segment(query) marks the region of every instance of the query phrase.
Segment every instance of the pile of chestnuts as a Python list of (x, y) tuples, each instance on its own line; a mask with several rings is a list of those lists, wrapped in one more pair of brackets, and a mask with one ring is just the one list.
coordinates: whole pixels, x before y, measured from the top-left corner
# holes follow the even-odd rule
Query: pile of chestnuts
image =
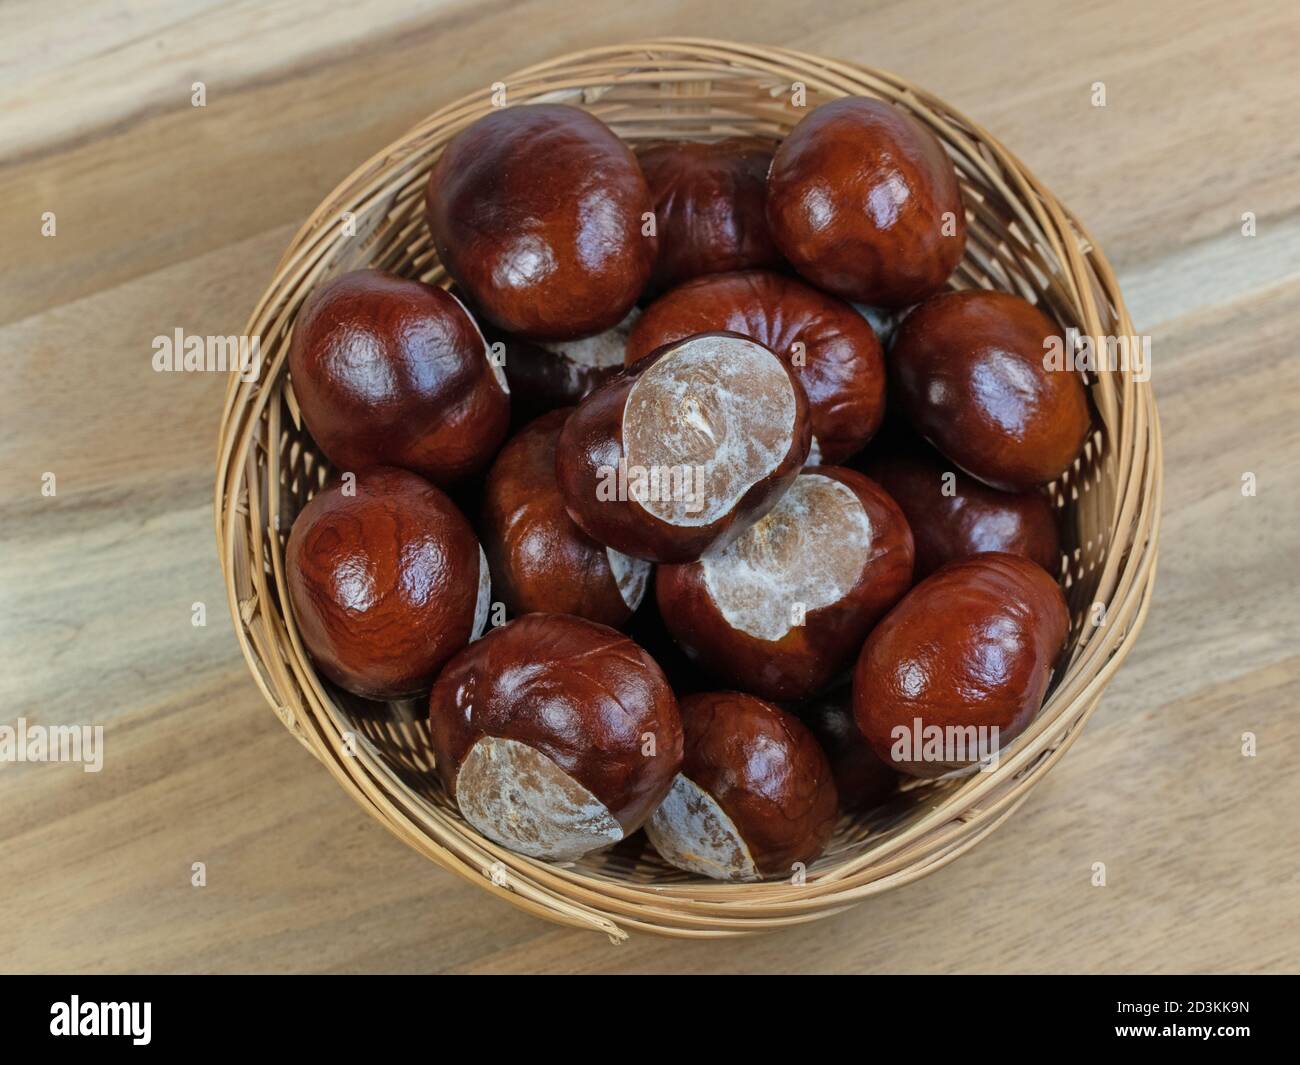
[(336, 475), (298, 514), (286, 546), (287, 590), (298, 633), (323, 677), (371, 701), (426, 697), (438, 777), (466, 821), (484, 836), (526, 856), (568, 862), (638, 832), (674, 867), (721, 880), (789, 877), (824, 852), (840, 814), (888, 803), (903, 779), (973, 771), (991, 752), (975, 735), (1009, 743), (1038, 713), (1069, 628), (1056, 518), (1044, 489), (1073, 465), (1092, 427), (1087, 392), (1078, 374), (1048, 369), (1043, 356), (1061, 329), (1037, 307), (1008, 293), (950, 287), (966, 245), (966, 214), (955, 166), (933, 135), (900, 109), (870, 98), (844, 98), (812, 109), (780, 144), (752, 138), (628, 144), (586, 110), (554, 104), (496, 108), (451, 139), (430, 173), (424, 213), (449, 289), (371, 269), (343, 274), (314, 291), (296, 318), (289, 357), (291, 384), (307, 432)]

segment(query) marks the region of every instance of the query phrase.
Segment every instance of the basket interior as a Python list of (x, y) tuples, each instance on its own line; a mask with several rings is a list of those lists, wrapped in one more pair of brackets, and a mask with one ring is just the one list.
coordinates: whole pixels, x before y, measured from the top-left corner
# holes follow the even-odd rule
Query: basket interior
[[(423, 221), (422, 202), (428, 171), (447, 140), (487, 108), (487, 101), (443, 113), (355, 174), (343, 187), (348, 202), (327, 203), (312, 218), (297, 245), (315, 247), (274, 311), (284, 327), (263, 338), (263, 355), (271, 368), (262, 385), (271, 392), (260, 414), (249, 454), (248, 483), (259, 490), (262, 545), (251, 556), (264, 570), (271, 601), (260, 608), (286, 614), (276, 573), (294, 516), (332, 473), (302, 425), (284, 362), (293, 315), (312, 287), (346, 270), (372, 265), (435, 284), (448, 285)], [(832, 82), (807, 84), (806, 107), (793, 106), (788, 75), (737, 66), (697, 71), (686, 61), (670, 75), (650, 64), (643, 72), (621, 65), (604, 80), (598, 60), (590, 72), (550, 80), (544, 90), (513, 97), (508, 102), (561, 102), (586, 107), (629, 142), (652, 138), (715, 139), (738, 134), (779, 139), (817, 102), (844, 94)], [(1067, 272), (1022, 204), (1024, 189), (1014, 190), (976, 133), (928, 101), (921, 107), (908, 91), (881, 81), (878, 94), (911, 110), (935, 132), (957, 164), (968, 214), (968, 251), (952, 282), (954, 287), (989, 287), (1016, 293), (1041, 306), (1061, 324), (1090, 332), (1079, 313), (1079, 291), (1061, 280)], [(1113, 382), (1085, 374), (1094, 409), (1094, 433), (1073, 468), (1049, 490), (1062, 519), (1061, 576), (1072, 618), (1070, 637), (1054, 678), (1057, 682), (1094, 629), (1087, 618), (1109, 550), (1117, 477), (1110, 444), (1121, 402)], [(370, 703), (321, 682), (330, 716), (400, 782), (399, 797), (422, 817), (459, 822), (459, 815), (437, 782), (422, 702)], [(907, 784), (894, 800), (865, 816), (842, 816), (827, 852), (807, 871), (812, 880), (911, 826), (967, 781), (956, 778)], [(695, 879), (661, 861), (639, 833), (620, 845), (581, 860), (575, 869), (593, 877), (642, 884), (670, 885)], [(1097, 287), (1089, 296), (1102, 323), (1114, 325), (1115, 311)], [(1046, 746), (1019, 773), (1028, 772), (1054, 749)]]

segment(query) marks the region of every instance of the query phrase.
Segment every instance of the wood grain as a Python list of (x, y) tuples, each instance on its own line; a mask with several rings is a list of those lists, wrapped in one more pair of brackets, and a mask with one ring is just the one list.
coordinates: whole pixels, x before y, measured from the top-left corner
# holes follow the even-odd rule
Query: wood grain
[[(1300, 181), (1300, 14), (1283, 0), (1238, 9), (1208, 2), (996, 3), (753, 3), (744, 10), (660, 1), (577, 10), (564, 1), (417, 4), (374, 0), (324, 16), (304, 0), (235, 5), (157, 0), (133, 5), (16, 0), (0, 8), (0, 131), (0, 367), (0, 722), (103, 724), (105, 765), (0, 764), (0, 969), (7, 971), (576, 971), (1292, 971), (1300, 954), (1299, 779), (1300, 604), (1296, 589), (1300, 520)], [(217, 374), (155, 374), (149, 366), (155, 334), (238, 332), (297, 222), (352, 168), (441, 103), (559, 51), (664, 33), (747, 37), (903, 71), (993, 130), (1087, 222), (1118, 268), (1138, 327), (1150, 333), (1166, 451), (1165, 511), (1156, 599), (1144, 633), (1079, 742), (1002, 830), (940, 873), (809, 927), (736, 943), (685, 943), (637, 937), (621, 947), (529, 918), (425, 863), (356, 808), (276, 721), (249, 679), (229, 626), (211, 532), (210, 483), (224, 380)], [(207, 107), (191, 107), (192, 82), (207, 83)], [(56, 212), (57, 237), (40, 235), (44, 211)], [(1242, 733), (1257, 735), (1258, 756), (1242, 757)], [(1091, 886), (1093, 862), (1106, 863), (1107, 887)], [(207, 886), (190, 886), (195, 861), (206, 862)], [(1107, 106), (1090, 105), (1094, 82), (1106, 83)], [(191, 625), (194, 602), (207, 604), (207, 626)], [(40, 494), (44, 472), (56, 473), (57, 495)], [(1244, 473), (1256, 475), (1257, 495), (1242, 495)], [(1241, 235), (1247, 210), (1259, 235)]]

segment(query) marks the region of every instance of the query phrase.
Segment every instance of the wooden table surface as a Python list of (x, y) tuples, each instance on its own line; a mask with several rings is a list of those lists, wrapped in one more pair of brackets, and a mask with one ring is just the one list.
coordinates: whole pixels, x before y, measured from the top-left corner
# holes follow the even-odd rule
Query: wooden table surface
[[(1300, 968), (1300, 595), (1300, 65), (1300, 9), (1290, 0), (1233, 5), (1194, 0), (980, 3), (823, 2), (574, 4), (566, 0), (406, 3), (8, 0), (0, 23), (0, 723), (100, 723), (106, 732), (102, 773), (67, 764), (0, 764), (0, 971), (868, 971), (1256, 971)], [(439, 105), (561, 51), (664, 34), (748, 38), (860, 61), (906, 74), (993, 130), (1089, 225), (1119, 271), (1137, 329), (1150, 335), (1165, 445), (1165, 506), (1156, 597), (1142, 637), (1080, 740), (1003, 829), (942, 872), (809, 927), (742, 941), (685, 943), (638, 936), (622, 946), (530, 918), (428, 864), (370, 820), (281, 727), (249, 679), (230, 626), (214, 545), (210, 500), (222, 376), (152, 372), (153, 336), (238, 333), (298, 222), (354, 167)], [(193, 82), (206, 83), (206, 107), (191, 106)], [(206, 887), (191, 886), (193, 862), (206, 863)], [(1106, 863), (1107, 886), (1092, 886), (1093, 863)], [(1106, 107), (1092, 106), (1093, 83), (1105, 83)], [(1255, 757), (1242, 756), (1244, 732), (1258, 737)], [(194, 603), (206, 603), (207, 626), (192, 625)]]

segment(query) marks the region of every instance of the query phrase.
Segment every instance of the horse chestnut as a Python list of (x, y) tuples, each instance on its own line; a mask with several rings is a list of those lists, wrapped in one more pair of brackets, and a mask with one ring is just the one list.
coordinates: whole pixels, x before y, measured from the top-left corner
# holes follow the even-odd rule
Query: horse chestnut
[(510, 402), (505, 379), (489, 358), (485, 339), (462, 303), (442, 289), (369, 268), (341, 275), (311, 295), (296, 319), (289, 356), (292, 387), (307, 428), (328, 459), (340, 470), (355, 471), (374, 465), (393, 465), (412, 470), (445, 487), (481, 470), (488, 464), (508, 430)]
[(442, 664), (484, 630), (489, 606), (488, 566), (470, 526), (443, 493), (414, 473), (390, 467), (374, 467), (356, 474), (351, 491), (338, 481), (319, 491), (298, 514), (287, 541), (286, 562), (288, 593), (302, 641), (323, 674), (342, 687), (373, 700), (403, 698), (428, 689)]
[(966, 222), (955, 166), (932, 134), (902, 110), (873, 98), (849, 97), (822, 104), (801, 120), (776, 151), (768, 181), (767, 216), (774, 241), (800, 274), (820, 288), (851, 301), (893, 307), (906, 306), (942, 289), (965, 252)]
[(810, 464), (836, 464), (862, 448), (880, 426), (885, 407), (885, 369), (881, 346), (869, 322), (850, 306), (789, 277), (765, 271), (748, 271), (700, 277), (665, 294), (647, 308), (629, 334), (625, 357), (629, 366), (663, 345), (701, 332), (732, 331), (762, 343), (789, 364), (808, 396), (813, 436)]
[(729, 138), (717, 142), (655, 141), (639, 145), (635, 150), (654, 203), (660, 253), (649, 285), (660, 292), (699, 275), (761, 267), (779, 267), (783, 261), (769, 234), (765, 214), (766, 180), (775, 145), (755, 138)]
[(1040, 709), (1054, 665), (1069, 629), (1068, 611), (1060, 587), (1039, 565), (1017, 555), (990, 553), (947, 564), (917, 586), (873, 629), (859, 656), (853, 679), (853, 703), (856, 723), (877, 755), (886, 763), (915, 776), (936, 776), (980, 761), (1020, 734)]
[(561, 408), (542, 416), (513, 437), (501, 451), (487, 478), (481, 528), (494, 591), (513, 615), (537, 612), (573, 614), (616, 627), (625, 623), (641, 602), (652, 567), (649, 563), (620, 554), (591, 540), (572, 522), (565, 509), (555, 475), (556, 443), (570, 410)]
[(876, 484), (855, 471), (830, 467), (806, 468), (774, 508), (731, 543), (690, 564), (660, 566), (656, 576), (656, 599), (666, 627), (692, 658), (730, 684), (773, 700), (804, 699), (825, 687), (841, 671), (850, 666), (872, 626), (910, 588), (913, 564), (913, 539), (902, 511)]
[(891, 495), (906, 515), (916, 546), (916, 579), (922, 579), (946, 563), (981, 553), (1000, 551), (1027, 557), (1055, 576), (1060, 570), (1061, 547), (1056, 518), (1047, 496), (1040, 492), (1009, 493), (994, 489), (953, 468), (930, 448), (920, 446), (868, 456), (860, 468)]
[(538, 858), (569, 860), (618, 841), (638, 829), (668, 792), (682, 762), (682, 729), (676, 699), (655, 661), (631, 640), (607, 626), (567, 615), (529, 614), (492, 631), (449, 662), (430, 693), (430, 721), (438, 774), (466, 820), (484, 835), (513, 850)]
[(680, 705), (685, 741), (684, 760), (668, 794), (646, 824), (646, 834), (660, 855), (675, 867), (716, 879), (746, 881), (790, 874), (795, 864), (811, 862), (822, 853), (833, 832), (838, 805), (828, 760), (807, 728), (793, 715), (759, 699), (736, 692), (712, 692), (687, 696)]
[(477, 308), (497, 327), (531, 339), (569, 339), (597, 333), (619, 323), (636, 301), (649, 278), (657, 253), (656, 237), (643, 235), (642, 226), (654, 209), (644, 177), (630, 149), (599, 119), (578, 108), (556, 104), (534, 104), (493, 110), (456, 135), (447, 145), (431, 171), (426, 198), (426, 218), (439, 259)]
[(1020, 492), (1054, 481), (1070, 467), (1083, 446), (1090, 429), (1090, 416), (1083, 382), (1074, 370), (1048, 370), (1044, 361), (1052, 345), (1061, 343), (1058, 327), (1033, 305), (1018, 297), (996, 291), (968, 290), (935, 296), (912, 311), (900, 327), (891, 350), (890, 367), (900, 407), (918, 431), (961, 469), (993, 487)]
[(794, 478), (808, 455), (810, 436), (807, 399), (789, 368), (766, 347), (737, 334), (708, 332), (663, 347), (595, 390), (577, 407), (564, 426), (557, 448), (557, 477), (570, 516), (592, 539), (633, 557), (662, 562), (692, 561), (711, 546), (723, 544), (771, 509)]

